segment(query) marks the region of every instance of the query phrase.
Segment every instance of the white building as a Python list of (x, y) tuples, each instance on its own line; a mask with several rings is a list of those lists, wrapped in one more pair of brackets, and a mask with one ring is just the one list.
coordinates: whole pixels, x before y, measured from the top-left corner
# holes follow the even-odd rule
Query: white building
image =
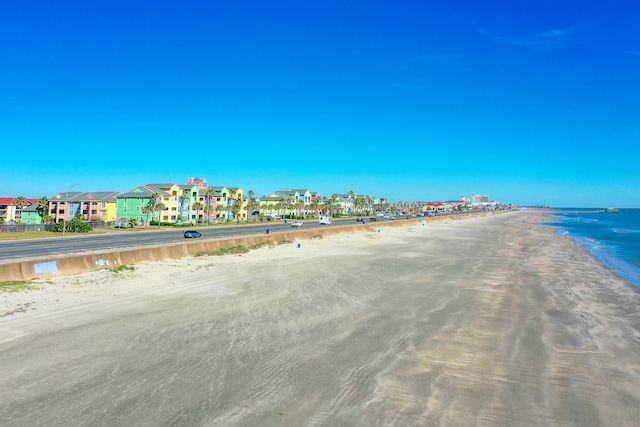
[(483, 195), (473, 194), (472, 197), (472, 204), (485, 204), (489, 202), (489, 196), (487, 195)]

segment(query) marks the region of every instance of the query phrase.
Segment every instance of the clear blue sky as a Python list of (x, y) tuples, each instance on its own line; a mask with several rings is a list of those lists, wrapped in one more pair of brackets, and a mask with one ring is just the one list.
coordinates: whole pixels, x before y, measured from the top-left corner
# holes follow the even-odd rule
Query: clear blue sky
[(127, 191), (139, 185), (157, 182), (185, 183), (189, 177), (204, 177), (210, 185), (238, 186), (259, 196), (287, 188), (306, 188), (326, 194), (350, 191), (398, 200), (438, 201), (484, 193), (505, 203), (584, 207), (640, 207), (640, 3), (634, 0), (582, 1), (574, 0), (360, 1), (40, 1), (4, 1), (0, 13), (0, 196), (49, 197), (75, 184), (75, 191)]

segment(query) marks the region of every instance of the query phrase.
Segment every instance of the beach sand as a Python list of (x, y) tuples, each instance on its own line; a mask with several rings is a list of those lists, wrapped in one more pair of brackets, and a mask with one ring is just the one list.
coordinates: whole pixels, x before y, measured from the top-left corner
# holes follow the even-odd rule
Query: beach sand
[(36, 282), (37, 290), (0, 295), (0, 423), (4, 426), (161, 426), (634, 426), (640, 423), (640, 292), (594, 259), (573, 240), (540, 223), (550, 219), (537, 212), (515, 212), (491, 216), (357, 234), (262, 248), (243, 255), (209, 256), (135, 266), (135, 270), (116, 273), (106, 270)]

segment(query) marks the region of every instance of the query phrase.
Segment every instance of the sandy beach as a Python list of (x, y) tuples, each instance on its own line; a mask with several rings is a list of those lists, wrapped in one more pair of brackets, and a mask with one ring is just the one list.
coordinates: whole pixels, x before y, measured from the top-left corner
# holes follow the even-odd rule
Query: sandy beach
[(515, 212), (483, 217), (313, 240), (257, 249), (242, 255), (206, 256), (142, 265), (117, 273), (106, 270), (34, 282), (37, 289), (0, 295), (0, 423), (4, 426), (614, 426), (640, 425), (640, 291), (599, 263), (571, 239), (540, 223), (550, 219), (537, 212)]

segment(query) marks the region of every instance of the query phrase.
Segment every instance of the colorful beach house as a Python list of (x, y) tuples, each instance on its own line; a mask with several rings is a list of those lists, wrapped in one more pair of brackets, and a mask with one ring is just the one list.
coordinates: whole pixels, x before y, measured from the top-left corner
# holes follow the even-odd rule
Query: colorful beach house
[(148, 225), (152, 221), (178, 223), (195, 222), (197, 218), (193, 205), (198, 199), (198, 187), (194, 185), (179, 185), (175, 183), (160, 183), (158, 184), (148, 184), (134, 188), (128, 192), (120, 195), (117, 200), (117, 221), (124, 223), (133, 219), (138, 224)]
[(44, 224), (42, 212), (39, 207), (37, 203), (34, 203), (22, 208), (21, 223), (30, 225), (35, 224)]
[[(213, 210), (210, 217), (215, 221), (223, 221), (227, 222), (233, 220), (246, 219), (246, 203), (244, 199), (242, 187), (210, 186), (206, 191), (200, 190), (200, 198), (205, 206), (209, 205)], [(204, 216), (206, 219), (206, 211)]]
[(34, 205), (37, 207), (38, 199), (22, 197), (0, 197), (0, 218), (6, 223), (19, 223), (24, 222), (23, 213), (27, 208)]
[(93, 192), (60, 192), (49, 198), (49, 215), (54, 223), (72, 219), (78, 215), (85, 221), (114, 221), (116, 217), (116, 210), (117, 198), (120, 193), (113, 191), (97, 191)]
[(262, 196), (259, 201), (260, 211), (263, 216), (274, 218), (285, 218), (293, 215), (296, 207), (303, 206), (303, 202), (300, 200), (300, 196), (298, 192), (294, 190), (278, 190), (268, 196)]

